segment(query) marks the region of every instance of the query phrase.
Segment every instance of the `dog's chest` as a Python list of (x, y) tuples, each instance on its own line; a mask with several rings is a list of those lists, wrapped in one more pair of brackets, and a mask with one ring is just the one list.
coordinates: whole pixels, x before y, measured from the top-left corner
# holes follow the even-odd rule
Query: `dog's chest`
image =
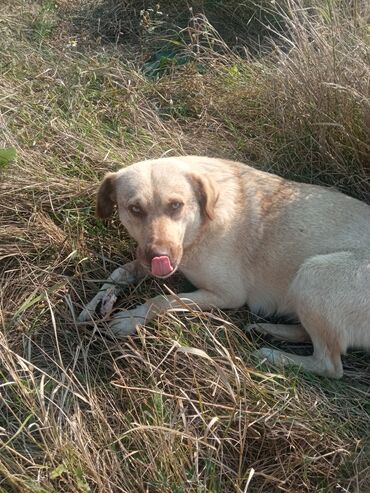
[(180, 265), (180, 270), (185, 276), (195, 287), (208, 289), (213, 291), (216, 286), (234, 291), (240, 291), (247, 292), (247, 286), (248, 282), (244, 275), (240, 259), (230, 257), (226, 257), (220, 261), (220, 255), (215, 255), (208, 251), (208, 255), (202, 255), (200, 259), (195, 257)]

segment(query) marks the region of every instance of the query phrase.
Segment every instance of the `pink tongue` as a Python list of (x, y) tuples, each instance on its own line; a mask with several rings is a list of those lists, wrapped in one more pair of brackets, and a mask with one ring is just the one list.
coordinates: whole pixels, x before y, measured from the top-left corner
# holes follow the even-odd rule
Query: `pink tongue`
[(156, 276), (165, 276), (171, 273), (173, 270), (170, 260), (168, 256), (161, 256), (157, 257), (154, 257), (151, 262), (151, 273)]

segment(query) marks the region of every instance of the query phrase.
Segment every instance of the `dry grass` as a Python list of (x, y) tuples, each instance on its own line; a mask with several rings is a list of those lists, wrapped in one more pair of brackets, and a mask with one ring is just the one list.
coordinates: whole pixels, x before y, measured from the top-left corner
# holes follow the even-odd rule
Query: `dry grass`
[[(115, 264), (131, 258), (133, 246), (115, 221), (108, 226), (94, 219), (92, 195), (101, 174), (141, 158), (180, 153), (199, 153), (253, 161), (259, 166), (297, 179), (335, 185), (360, 198), (369, 200), (369, 50), (365, 2), (316, 2), (321, 8), (304, 10), (298, 1), (279, 2), (262, 15), (277, 31), (264, 27), (258, 42), (258, 19), (250, 14), (254, 2), (221, 2), (222, 20), (210, 3), (194, 3), (221, 29), (221, 37), (202, 14), (194, 18), (187, 29), (173, 31), (184, 20), (185, 1), (174, 11), (170, 2), (160, 6), (169, 19), (140, 28), (136, 2), (75, 1), (8, 0), (0, 18), (0, 145), (16, 147), (19, 159), (0, 174), (0, 326), (0, 492), (213, 492), (370, 492), (369, 357), (360, 352), (346, 358), (346, 376), (338, 383), (291, 370), (282, 375), (256, 367), (249, 354), (258, 341), (251, 341), (241, 330), (251, 315), (245, 310), (227, 314), (191, 313), (164, 317), (123, 344), (100, 335), (100, 325), (89, 331), (77, 326), (74, 316)], [(126, 293), (121, 305), (127, 308), (166, 287), (151, 280)], [(250, 20), (242, 42), (233, 50), (229, 16)], [(115, 30), (130, 12), (128, 28), (137, 32), (128, 45)], [(164, 56), (159, 73), (151, 73), (153, 59)], [(94, 23), (99, 8), (102, 16), (97, 37)], [(104, 42), (104, 28), (110, 37), (113, 29), (115, 43)], [(175, 278), (168, 287), (175, 290), (183, 280)], [(163, 53), (174, 40), (175, 52)]]

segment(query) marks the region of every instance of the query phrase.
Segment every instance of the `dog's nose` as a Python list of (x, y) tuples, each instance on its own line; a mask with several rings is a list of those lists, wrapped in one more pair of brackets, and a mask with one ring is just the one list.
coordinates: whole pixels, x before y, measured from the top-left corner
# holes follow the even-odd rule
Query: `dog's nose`
[(149, 248), (146, 253), (147, 260), (150, 262), (151, 262), (153, 258), (158, 257), (170, 257), (170, 255), (168, 251), (166, 249), (162, 248)]

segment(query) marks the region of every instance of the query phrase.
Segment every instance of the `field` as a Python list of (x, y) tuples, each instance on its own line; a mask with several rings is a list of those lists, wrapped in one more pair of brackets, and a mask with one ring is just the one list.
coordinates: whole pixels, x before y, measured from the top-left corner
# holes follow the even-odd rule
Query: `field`
[[(345, 376), (340, 382), (317, 377), (296, 369), (282, 371), (256, 363), (250, 353), (263, 343), (278, 344), (248, 336), (243, 329), (253, 317), (246, 308), (228, 313), (172, 313), (138, 330), (138, 335), (121, 342), (101, 333), (108, 330), (101, 323), (90, 329), (77, 324), (76, 316), (117, 264), (133, 259), (134, 245), (116, 219), (105, 223), (94, 218), (94, 192), (104, 173), (145, 158), (181, 154), (201, 154), (239, 160), (292, 179), (331, 186), (370, 203), (370, 26), (368, 2), (357, 0), (210, 0), (147, 2), (135, 0), (1, 0), (0, 19), (0, 493), (148, 492), (175, 493), (370, 492), (370, 355), (357, 351), (345, 356)], [(156, 293), (176, 290), (186, 282), (180, 276), (164, 284), (149, 279), (124, 293), (119, 305), (129, 309)], [(291, 351), (310, 351), (309, 347), (289, 345)]]

